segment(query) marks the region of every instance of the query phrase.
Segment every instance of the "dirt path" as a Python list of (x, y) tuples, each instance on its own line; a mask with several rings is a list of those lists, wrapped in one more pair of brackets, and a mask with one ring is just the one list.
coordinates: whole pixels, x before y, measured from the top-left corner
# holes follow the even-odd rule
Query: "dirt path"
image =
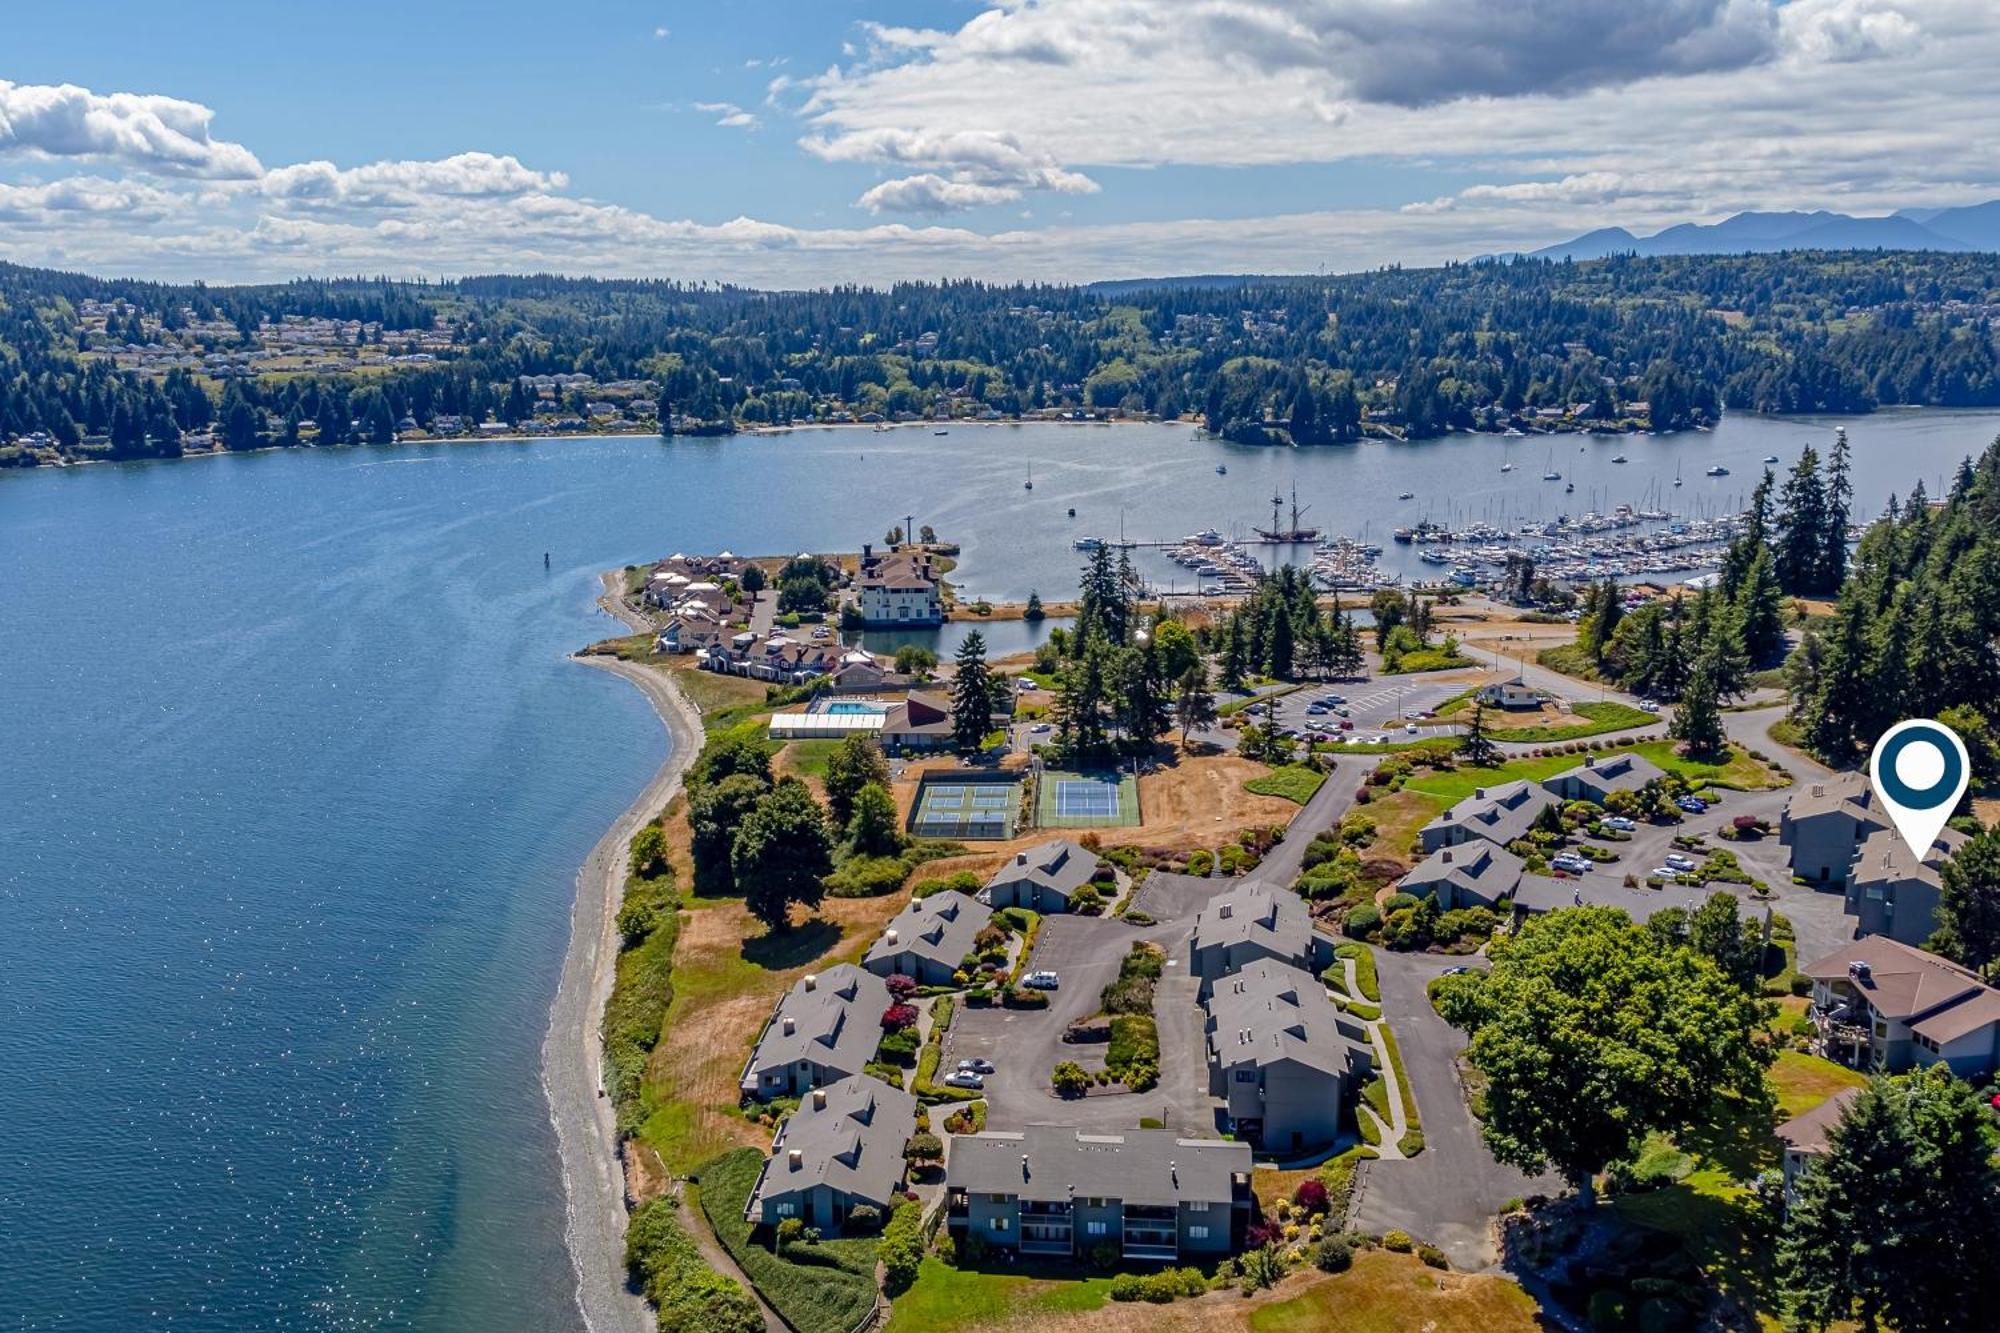
[(607, 830), (580, 867), (569, 942), (543, 1048), (543, 1083), (557, 1137), (566, 1197), (566, 1239), (577, 1275), (579, 1310), (590, 1333), (648, 1333), (657, 1326), (644, 1300), (628, 1288), (622, 1257), (626, 1222), (625, 1183), (613, 1108), (604, 1095), (599, 1024), (611, 988), (618, 949), (615, 921), (625, 880), (629, 839), (670, 800), (701, 743), (699, 716), (666, 674), (605, 657), (578, 660), (630, 680), (647, 695), (670, 735), (671, 749), (666, 761), (631, 806)]

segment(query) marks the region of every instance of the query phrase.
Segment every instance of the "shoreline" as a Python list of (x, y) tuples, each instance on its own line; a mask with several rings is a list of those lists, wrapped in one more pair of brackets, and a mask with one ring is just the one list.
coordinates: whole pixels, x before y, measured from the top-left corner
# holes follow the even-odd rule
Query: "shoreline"
[[(700, 750), (700, 717), (669, 677), (650, 668), (613, 659), (576, 657), (571, 659), (626, 679), (645, 694), (668, 734), (670, 754), (632, 803), (614, 820), (578, 868), (569, 939), (543, 1045), (542, 1082), (558, 1144), (565, 1199), (565, 1241), (577, 1282), (576, 1305), (588, 1333), (652, 1333), (657, 1321), (643, 1298), (629, 1288), (624, 1263), (624, 1237), (628, 1214), (623, 1162), (611, 1101), (603, 1095), (603, 1053), (598, 1031), (614, 978), (619, 945), (615, 923), (626, 880), (628, 846), (633, 834), (678, 792), (685, 771)], [(644, 629), (625, 614), (614, 592), (615, 571), (601, 577), (605, 591), (597, 604), (636, 633)]]

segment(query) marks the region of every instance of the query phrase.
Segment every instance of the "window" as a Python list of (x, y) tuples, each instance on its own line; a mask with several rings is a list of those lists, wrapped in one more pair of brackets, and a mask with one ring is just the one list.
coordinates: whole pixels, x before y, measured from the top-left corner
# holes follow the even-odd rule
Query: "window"
[(1206, 1240), (1209, 1236), (1209, 1228), (1204, 1225), (1190, 1225), (1188, 1229), (1189, 1240)]
[(1011, 1196), (1003, 1193), (993, 1193), (988, 1196), (989, 1203), (997, 1205), (1005, 1205), (1011, 1201)]
[(1185, 1205), (1187, 1211), (1191, 1213), (1206, 1213), (1209, 1208), (1209, 1203), (1205, 1201), (1189, 1201)]
[(777, 1205), (777, 1214), (781, 1217), (791, 1217), (797, 1215), (797, 1204), (789, 1202), (782, 1202)]
[(1003, 1217), (995, 1217), (989, 1220), (990, 1230), (997, 1232), (1007, 1232), (1010, 1228), (1011, 1223), (1010, 1219)]
[(1103, 1221), (1089, 1221), (1086, 1225), (1086, 1235), (1093, 1237), (1101, 1237), (1107, 1234), (1107, 1223)]
[(1239, 1083), (1255, 1083), (1257, 1075), (1255, 1069), (1237, 1069), (1234, 1074), (1234, 1080)]
[(1878, 1038), (1887, 1038), (1888, 1034), (1888, 1024), (1879, 1021), (1874, 1024), (1874, 1035)]

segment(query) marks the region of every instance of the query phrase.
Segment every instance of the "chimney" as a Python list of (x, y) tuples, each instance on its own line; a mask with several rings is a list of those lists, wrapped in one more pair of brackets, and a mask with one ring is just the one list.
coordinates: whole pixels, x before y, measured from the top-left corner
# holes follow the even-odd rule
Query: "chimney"
[(1487, 790), (1483, 787), (1476, 787), (1474, 794), (1475, 798), (1480, 799), (1485, 799), (1487, 795)]
[(1175, 1187), (1178, 1188), (1178, 1183), (1177, 1162), (1170, 1160), (1169, 1164), (1170, 1172), (1170, 1176)]
[(1595, 755), (1586, 754), (1583, 763), (1585, 768), (1594, 768), (1595, 764)]
[(1218, 919), (1229, 919), (1232, 915), (1232, 904), (1224, 903), (1218, 907)]
[(1029, 1154), (1023, 1153), (1020, 1158), (1021, 1164), (1021, 1173), (1024, 1180), (1030, 1178)]
[(894, 945), (898, 943), (898, 931), (894, 928), (890, 928), (885, 933), (885, 940), (887, 944)]
[(814, 974), (807, 974), (803, 979), (803, 988), (805, 992), (810, 993), (816, 990), (818, 977)]
[(863, 543), (862, 559), (865, 564), (872, 556), (872, 543)]
[(788, 1164), (790, 1169), (795, 1171), (802, 1168), (803, 1158), (802, 1149), (791, 1149), (788, 1153)]
[(1020, 866), (1026, 866), (1028, 862), (1028, 854), (1025, 850), (1017, 853), (1016, 860), (1016, 864)]
[(790, 1015), (787, 1015), (782, 1018), (782, 1028), (783, 1034), (788, 1036), (794, 1034), (796, 1025), (794, 1017)]
[(1451, 849), (1444, 849), (1441, 853), (1441, 863), (1448, 865), (1453, 863), (1453, 855)]
[(815, 1111), (825, 1111), (827, 1104), (827, 1097), (824, 1088), (815, 1088), (812, 1092), (812, 1106)]

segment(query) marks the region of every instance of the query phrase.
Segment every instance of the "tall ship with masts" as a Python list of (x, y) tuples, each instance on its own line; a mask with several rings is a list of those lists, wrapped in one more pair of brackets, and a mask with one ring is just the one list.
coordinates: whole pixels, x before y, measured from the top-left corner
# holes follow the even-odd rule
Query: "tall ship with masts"
[(1317, 541), (1320, 535), (1320, 528), (1301, 525), (1301, 517), (1309, 508), (1303, 509), (1298, 505), (1295, 483), (1291, 489), (1290, 508), (1290, 527), (1279, 527), (1285, 504), (1284, 496), (1274, 496), (1272, 522), (1268, 529), (1260, 527), (1253, 529), (1263, 542), (1275, 544), (1309, 544)]

